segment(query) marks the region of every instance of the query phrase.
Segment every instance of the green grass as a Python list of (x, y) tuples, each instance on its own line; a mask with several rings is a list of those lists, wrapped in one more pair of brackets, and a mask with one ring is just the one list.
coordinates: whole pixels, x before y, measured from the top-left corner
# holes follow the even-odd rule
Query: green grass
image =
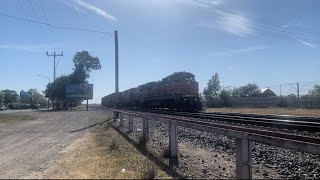
[(36, 118), (32, 116), (26, 115), (22, 115), (6, 114), (0, 114), (0, 123), (2, 123), (12, 121), (16, 121), (31, 120), (35, 120)]

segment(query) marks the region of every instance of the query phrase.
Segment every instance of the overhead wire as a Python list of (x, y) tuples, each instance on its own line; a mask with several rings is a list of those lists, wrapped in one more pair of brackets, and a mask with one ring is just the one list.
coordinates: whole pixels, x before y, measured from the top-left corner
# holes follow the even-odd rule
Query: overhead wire
[[(36, 28), (32, 25), (30, 21), (28, 21), (28, 25), (29, 23), (30, 27), (35, 29), (36, 30), (32, 31), (32, 36), (35, 38), (33, 39), (40, 42), (41, 41), (39, 35), (41, 33), (36, 33), (37, 28)], [(26, 18), (28, 20), (29, 20), (29, 18), (20, 0), (15, 1), (18, 2), (18, 6), (20, 7), (21, 11)], [(43, 46), (41, 46), (42, 50), (45, 50)]]
[[(54, 35), (51, 27), (48, 27), (51, 37), (54, 43), (55, 49), (56, 47), (59, 51), (61, 51), (59, 47), (57, 48), (57, 44), (55, 43), (57, 43), (56, 39)], [(43, 7), (42, 1), (40, 1), (40, 6), (43, 14), (45, 18), (45, 22), (48, 23), (49, 23), (47, 16)]]
[[(207, 6), (215, 9), (221, 11), (231, 14), (236, 15), (238, 15), (252, 20), (258, 22), (271, 26), (278, 28), (284, 28), (280, 25), (276, 25), (272, 22), (268, 20), (259, 18), (253, 16), (245, 15), (241, 15), (238, 13), (234, 11), (230, 10), (217, 6), (213, 4), (206, 3), (202, 1), (198, 0), (191, 0), (191, 1)], [(320, 32), (312, 32), (307, 29), (301, 27), (293, 26), (293, 25), (289, 27), (291, 28), (285, 28), (287, 29), (294, 28), (299, 30), (291, 30), (294, 31), (305, 33), (316, 34), (320, 35)]]
[[(51, 40), (47, 37), (47, 35), (44, 31), (41, 25), (39, 25), (41, 32), (44, 37), (44, 38), (47, 42), (49, 47), (51, 44), (53, 43), (49, 41)], [(31, 0), (28, 0), (29, 4), (30, 4), (34, 15), (37, 20), (37, 21), (41, 21), (40, 20), (36, 12), (32, 2)]]
[(82, 31), (86, 32), (97, 33), (107, 35), (112, 36), (112, 33), (110, 32), (97, 30), (81, 28), (76, 27), (72, 27), (60, 26), (49, 23), (39, 21), (35, 20), (29, 19), (24, 18), (11, 15), (10, 15), (0, 12), (0, 16), (8, 17), (14, 19), (22, 21), (26, 21), (38, 24), (42, 24), (57, 29), (71, 30)]
[[(171, 5), (165, 4), (164, 5), (163, 1), (160, 3), (154, 2), (156, 5), (160, 5), (173, 12), (177, 12), (181, 14), (188, 15), (195, 15), (201, 19), (207, 22), (216, 23), (220, 24), (224, 23), (223, 25), (227, 27), (233, 28), (237, 28), (245, 33), (244, 29), (245, 30), (242, 24), (239, 24), (239, 22), (231, 20), (226, 21), (225, 19), (223, 20), (221, 16), (217, 16), (217, 14), (209, 13), (204, 11), (200, 11), (183, 6), (183, 4), (176, 3)], [(292, 39), (297, 40), (297, 37), (293, 37), (293, 36), (297, 36), (297, 34), (287, 34), (284, 32), (280, 32), (274, 29), (266, 28), (255, 26), (253, 26), (249, 24), (245, 24), (245, 26), (258, 32), (258, 33), (262, 33), (264, 35), (271, 37), (277, 36), (278, 37), (288, 39)], [(173, 8), (175, 7), (171, 6), (176, 4), (178, 4), (179, 8)], [(256, 34), (252, 34), (250, 35), (257, 36)], [(303, 38), (307, 38), (305, 37), (300, 37)], [(224, 22), (228, 22), (227, 24)]]

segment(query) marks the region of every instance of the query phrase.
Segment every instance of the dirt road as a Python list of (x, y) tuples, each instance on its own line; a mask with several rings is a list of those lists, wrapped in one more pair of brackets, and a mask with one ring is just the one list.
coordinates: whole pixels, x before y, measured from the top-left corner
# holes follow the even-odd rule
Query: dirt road
[(100, 114), (100, 115), (104, 112), (97, 107), (93, 107), (87, 111), (76, 111), (54, 112), (21, 112), (18, 114), (28, 115), (38, 117), (34, 120), (19, 121), (0, 123), (0, 178), (46, 178), (46, 170), (51, 166), (55, 164), (60, 152), (64, 150), (69, 145), (78, 139), (82, 138), (84, 135), (94, 125), (90, 125), (89, 120)]

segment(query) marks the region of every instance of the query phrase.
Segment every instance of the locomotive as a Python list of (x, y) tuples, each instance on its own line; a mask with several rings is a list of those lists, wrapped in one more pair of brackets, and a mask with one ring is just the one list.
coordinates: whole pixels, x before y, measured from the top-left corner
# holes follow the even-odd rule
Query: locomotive
[(164, 78), (160, 81), (156, 81), (147, 83), (134, 88), (129, 89), (122, 92), (113, 93), (102, 98), (101, 102), (102, 106), (112, 108), (132, 108), (151, 109), (155, 109), (157, 108), (184, 111), (202, 111), (202, 106), (198, 92), (198, 83), (195, 79), (195, 77), (192, 73), (186, 72), (177, 72)]

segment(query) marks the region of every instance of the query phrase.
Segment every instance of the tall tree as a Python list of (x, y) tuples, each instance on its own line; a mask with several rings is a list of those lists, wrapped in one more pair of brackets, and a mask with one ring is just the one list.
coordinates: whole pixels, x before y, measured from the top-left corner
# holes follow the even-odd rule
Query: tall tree
[(14, 103), (18, 102), (19, 96), (16, 91), (7, 89), (5, 90), (0, 91), (4, 93), (4, 103), (7, 104)]
[(31, 106), (37, 106), (35, 105), (40, 104), (41, 107), (43, 107), (47, 105), (47, 102), (44, 96), (37, 91), (37, 89), (29, 89), (28, 93), (29, 91), (32, 95)]
[(0, 105), (3, 105), (4, 101), (5, 92), (4, 94), (4, 92), (0, 92)]
[(252, 84), (248, 83), (248, 84), (244, 86), (240, 86), (239, 88), (234, 88), (232, 93), (233, 97), (253, 97), (259, 95), (260, 91), (259, 93), (259, 87), (255, 84), (254, 83)]
[[(68, 84), (79, 84), (88, 83), (87, 80), (90, 76), (90, 71), (95, 70), (101, 69), (101, 65), (99, 59), (99, 58), (91, 56), (87, 51), (82, 51), (76, 53), (73, 59), (74, 66), (73, 70), (74, 70), (71, 74), (62, 76), (57, 78), (55, 81), (47, 85), (47, 89), (45, 91), (46, 97), (48, 97), (52, 100), (56, 99), (57, 100), (62, 101), (64, 105), (67, 103), (65, 97), (64, 90), (65, 92), (65, 85)], [(77, 102), (82, 100), (83, 99), (78, 99)]]
[(221, 103), (223, 106), (228, 107), (232, 105), (231, 94), (231, 92), (226, 90), (227, 89), (223, 89), (220, 93), (219, 98), (220, 96)]
[(320, 85), (316, 84), (315, 86), (314, 84), (313, 90), (310, 91), (309, 94), (315, 96), (320, 96)]
[(206, 100), (208, 101), (212, 101), (213, 99), (219, 95), (220, 86), (220, 82), (219, 78), (218, 73), (215, 73), (215, 75), (213, 75), (211, 79), (208, 81), (207, 86), (207, 88), (206, 86), (203, 92), (203, 96), (204, 95)]

